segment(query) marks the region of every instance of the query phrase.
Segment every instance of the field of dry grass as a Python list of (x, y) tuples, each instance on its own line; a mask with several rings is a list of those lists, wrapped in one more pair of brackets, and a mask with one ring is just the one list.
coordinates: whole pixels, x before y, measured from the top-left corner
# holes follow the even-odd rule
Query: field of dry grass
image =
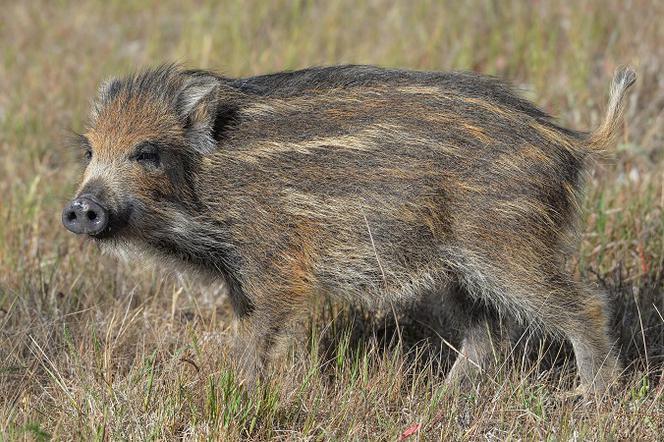
[[(664, 429), (664, 29), (664, 1), (583, 0), (576, 2), (514, 1), (261, 1), (232, 2), (151, 0), (136, 2), (113, 0), (104, 2), (34, 1), (1, 3), (0, 12), (0, 440), (232, 439), (325, 440), (504, 440), (660, 440)], [(497, 355), (497, 365), (473, 391), (447, 391), (442, 382), (453, 353), (436, 331), (454, 346), (456, 337), (434, 318), (425, 327), (417, 314), (401, 316), (399, 324), (323, 302), (313, 308), (308, 331), (284, 363), (284, 371), (256, 392), (243, 392), (228, 367), (226, 351), (232, 316), (219, 287), (200, 287), (190, 280), (178, 280), (140, 263), (126, 265), (100, 255), (94, 246), (66, 232), (60, 225), (60, 209), (75, 189), (79, 168), (66, 140), (69, 130), (83, 130), (88, 103), (100, 79), (168, 60), (213, 69), (235, 76), (316, 65), (353, 62), (433, 70), (469, 69), (508, 78), (566, 125), (584, 130), (597, 124), (605, 104), (611, 73), (618, 64), (633, 64), (640, 76), (629, 98), (624, 128), (612, 161), (597, 166), (589, 183), (580, 246), (569, 264), (610, 293), (616, 307), (614, 326), (626, 367), (623, 386), (604, 402), (587, 405), (564, 397), (576, 380), (568, 346), (523, 330), (509, 355)]]

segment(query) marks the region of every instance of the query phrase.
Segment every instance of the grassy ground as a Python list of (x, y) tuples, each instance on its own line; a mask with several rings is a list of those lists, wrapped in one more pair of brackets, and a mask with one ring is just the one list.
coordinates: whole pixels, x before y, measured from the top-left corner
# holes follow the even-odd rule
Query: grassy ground
[[(664, 214), (664, 2), (584, 0), (576, 2), (407, 1), (185, 2), (160, 0), (137, 2), (1, 2), (0, 17), (0, 440), (232, 438), (300, 440), (351, 439), (397, 440), (410, 434), (409, 439), (657, 440), (664, 430)], [(284, 371), (269, 385), (248, 394), (239, 389), (225, 358), (232, 317), (220, 289), (172, 279), (142, 265), (123, 265), (103, 256), (91, 245), (64, 231), (59, 221), (61, 207), (74, 190), (79, 171), (65, 141), (68, 130), (82, 130), (89, 99), (102, 78), (159, 62), (176, 60), (238, 76), (325, 63), (354, 62), (436, 70), (471, 69), (507, 77), (526, 89), (525, 93), (572, 128), (593, 128), (602, 114), (611, 73), (618, 63), (635, 65), (640, 77), (629, 98), (626, 122), (613, 161), (597, 167), (589, 185), (579, 250), (569, 265), (610, 292), (616, 306), (615, 327), (627, 368), (623, 387), (605, 402), (585, 406), (561, 396), (574, 385), (574, 369), (568, 346), (524, 331), (506, 357), (497, 355), (497, 365), (473, 391), (447, 391), (442, 382), (453, 353), (434, 331), (440, 331), (453, 346), (456, 336), (434, 317), (423, 327), (421, 315), (402, 315), (399, 325), (323, 303), (312, 309), (311, 328), (284, 363)]]

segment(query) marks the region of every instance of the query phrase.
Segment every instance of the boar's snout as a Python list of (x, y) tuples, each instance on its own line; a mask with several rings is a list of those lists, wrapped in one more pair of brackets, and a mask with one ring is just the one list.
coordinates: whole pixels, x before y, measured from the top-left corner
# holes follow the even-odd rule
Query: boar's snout
[(69, 203), (64, 209), (62, 215), (62, 221), (64, 226), (73, 233), (96, 235), (102, 232), (108, 227), (109, 221), (109, 214), (108, 210), (98, 203), (90, 196), (86, 195), (82, 195)]

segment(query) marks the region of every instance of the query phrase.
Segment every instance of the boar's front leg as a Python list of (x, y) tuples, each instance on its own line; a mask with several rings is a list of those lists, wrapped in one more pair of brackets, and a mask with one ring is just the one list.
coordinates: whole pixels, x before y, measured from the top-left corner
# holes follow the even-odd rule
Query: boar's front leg
[[(251, 308), (238, 318), (236, 332), (234, 353), (240, 374), (244, 384), (250, 389), (257, 383), (263, 381), (269, 375), (276, 358), (283, 352), (284, 348), (293, 332), (298, 318), (302, 317), (302, 310), (307, 306), (306, 299), (302, 299), (302, 293), (292, 287), (285, 287), (272, 278), (262, 278), (260, 285), (252, 283), (252, 287), (260, 287), (260, 290), (254, 290), (247, 296), (251, 303)], [(283, 275), (279, 279), (284, 282)]]
[[(273, 241), (261, 246), (259, 251), (246, 257), (242, 271), (242, 290), (245, 294), (249, 307), (239, 319), (236, 342), (236, 354), (245, 383), (248, 387), (270, 374), (273, 363), (295, 330), (298, 320), (304, 317), (317, 286), (317, 281), (314, 270), (314, 263), (317, 256), (311, 241), (312, 233), (316, 231), (316, 226), (302, 221), (288, 224), (287, 232), (272, 232), (274, 238), (289, 238), (285, 242)], [(264, 232), (263, 237), (272, 237)]]
[(265, 305), (258, 305), (254, 310), (238, 320), (237, 325), (234, 348), (234, 354), (242, 382), (250, 389), (257, 383), (263, 381), (268, 374), (268, 370), (274, 358), (278, 353), (278, 349), (292, 326), (294, 315), (292, 309), (284, 310)]

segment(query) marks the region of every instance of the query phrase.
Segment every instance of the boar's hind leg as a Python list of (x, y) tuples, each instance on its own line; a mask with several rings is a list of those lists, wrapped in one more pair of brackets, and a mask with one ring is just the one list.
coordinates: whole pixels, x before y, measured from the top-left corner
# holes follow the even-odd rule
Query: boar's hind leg
[(567, 324), (561, 328), (572, 343), (574, 351), (581, 383), (580, 388), (584, 393), (593, 393), (600, 396), (616, 379), (620, 370), (620, 364), (616, 354), (615, 344), (610, 337), (608, 318), (608, 306), (604, 297), (594, 290), (574, 284), (571, 293), (579, 295), (580, 305), (575, 309), (568, 310)]
[(572, 276), (555, 270), (544, 279), (533, 277), (520, 280), (534, 282), (529, 289), (530, 296), (522, 294), (518, 296), (512, 294), (512, 301), (516, 310), (521, 310), (527, 320), (532, 320), (540, 324), (546, 329), (569, 339), (574, 349), (578, 373), (581, 381), (580, 390), (586, 393), (602, 394), (616, 378), (620, 367), (610, 336), (608, 322), (608, 307), (606, 299), (597, 292), (575, 282)]

